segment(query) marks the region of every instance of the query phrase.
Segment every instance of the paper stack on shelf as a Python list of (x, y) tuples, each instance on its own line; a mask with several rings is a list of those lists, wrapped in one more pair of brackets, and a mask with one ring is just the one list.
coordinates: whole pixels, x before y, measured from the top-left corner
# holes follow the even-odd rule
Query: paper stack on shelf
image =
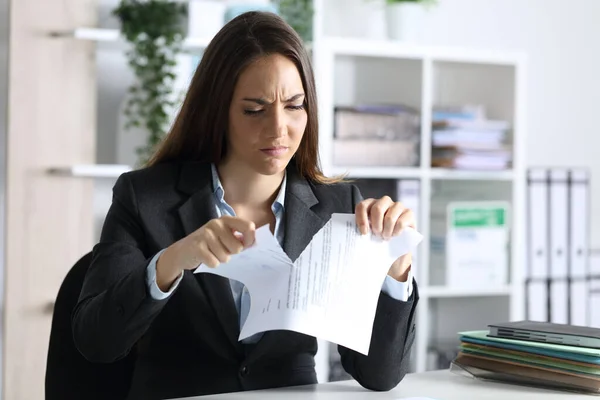
[(418, 111), (404, 105), (381, 105), (366, 104), (349, 107), (335, 107), (333, 154), (334, 165), (341, 166), (418, 166), (419, 154), (419, 137), (420, 117)]
[(459, 353), (453, 363), (453, 367), (467, 372), (477, 378), (570, 391), (593, 393), (600, 393), (600, 349), (538, 342), (518, 339), (509, 339), (490, 336), (490, 331), (470, 331), (459, 333), (460, 342)]
[(432, 116), (432, 167), (438, 167), (471, 170), (501, 170), (510, 168), (512, 160), (512, 153), (509, 141), (510, 124), (506, 121), (488, 120), (481, 108), (475, 110), (466, 107), (457, 109), (447, 108), (439, 108), (434, 110)]

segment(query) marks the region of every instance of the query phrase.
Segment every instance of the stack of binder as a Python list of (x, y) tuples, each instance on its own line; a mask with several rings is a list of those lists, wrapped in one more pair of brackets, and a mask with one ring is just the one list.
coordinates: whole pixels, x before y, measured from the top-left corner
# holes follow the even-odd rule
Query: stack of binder
[[(459, 352), (451, 368), (465, 372), (474, 377), (483, 379), (583, 393), (591, 393), (600, 394), (600, 330), (566, 325), (546, 324), (546, 327), (557, 328), (559, 330), (523, 330), (505, 329), (497, 325), (491, 325), (489, 331), (472, 331), (459, 333), (460, 343)], [(516, 323), (505, 324), (502, 326), (532, 326), (528, 320)], [(582, 344), (595, 346), (586, 347)], [(581, 331), (586, 336), (580, 336)]]
[(590, 201), (590, 174), (587, 169), (573, 168), (531, 168), (528, 172), (527, 234), (526, 306), (526, 318), (529, 320), (586, 326), (600, 326), (600, 321), (596, 321), (595, 310), (600, 308), (600, 297), (594, 297), (592, 290), (594, 284), (589, 264)]

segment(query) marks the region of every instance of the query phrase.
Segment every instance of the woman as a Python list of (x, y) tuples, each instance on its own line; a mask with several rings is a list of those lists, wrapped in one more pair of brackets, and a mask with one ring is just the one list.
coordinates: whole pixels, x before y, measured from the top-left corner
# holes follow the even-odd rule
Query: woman
[[(289, 331), (273, 331), (256, 335), (240, 343), (237, 339), (250, 303), (248, 293), (240, 283), (211, 274), (191, 273), (201, 262), (213, 268), (253, 243), (255, 228), (268, 224), (290, 258), (295, 260), (332, 213), (354, 213), (361, 232), (371, 231), (388, 238), (415, 223), (411, 212), (389, 198), (362, 200), (357, 187), (323, 176), (318, 165), (318, 136), (315, 85), (309, 59), (297, 34), (276, 15), (254, 12), (241, 15), (226, 25), (209, 43), (172, 130), (147, 168), (121, 175), (114, 188), (113, 203), (109, 211), (73, 317), (74, 338), (81, 353), (91, 361), (108, 363), (135, 352), (135, 368), (129, 399), (168, 398), (316, 383), (314, 356), (317, 350), (316, 338)], [(397, 385), (407, 371), (410, 351), (414, 338), (414, 311), (418, 297), (410, 272), (410, 254), (397, 259), (390, 268), (379, 300), (368, 357), (339, 346), (344, 369), (366, 388), (387, 391)]]

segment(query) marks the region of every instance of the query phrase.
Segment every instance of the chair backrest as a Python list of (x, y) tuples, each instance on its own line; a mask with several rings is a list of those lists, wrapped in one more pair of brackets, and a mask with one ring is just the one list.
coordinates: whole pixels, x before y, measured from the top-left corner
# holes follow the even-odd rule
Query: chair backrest
[(84, 399), (89, 400), (112, 399), (117, 400), (126, 398), (130, 385), (134, 362), (134, 355), (132, 354), (114, 363), (108, 364), (97, 364), (87, 361), (78, 351), (73, 340), (71, 320), (72, 312), (77, 303), (86, 273), (92, 260), (92, 256), (90, 252), (79, 260), (71, 269), (62, 283), (57, 296), (53, 312), (45, 379), (45, 400), (59, 400)]

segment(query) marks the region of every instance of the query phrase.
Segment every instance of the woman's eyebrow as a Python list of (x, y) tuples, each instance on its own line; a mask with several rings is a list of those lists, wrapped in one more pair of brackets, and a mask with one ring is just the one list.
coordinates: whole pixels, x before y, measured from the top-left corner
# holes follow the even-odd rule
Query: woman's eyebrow
[(297, 100), (304, 96), (304, 93), (299, 93), (283, 101), (286, 102), (292, 102)]
[[(256, 103), (260, 105), (267, 105), (272, 104), (263, 98), (243, 98), (242, 100)], [(304, 96), (304, 93), (298, 93), (289, 98), (283, 101), (287, 103), (295, 101)]]

